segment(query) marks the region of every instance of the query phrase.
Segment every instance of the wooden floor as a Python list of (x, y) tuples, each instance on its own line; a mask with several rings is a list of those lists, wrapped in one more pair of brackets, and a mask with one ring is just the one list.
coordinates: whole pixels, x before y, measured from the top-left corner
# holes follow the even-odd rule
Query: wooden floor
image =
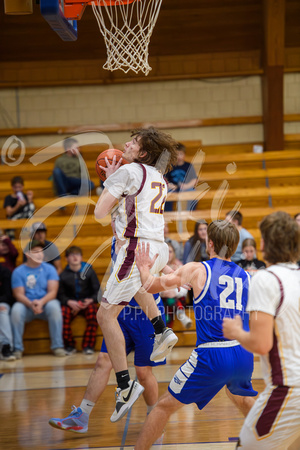
[[(146, 406), (141, 396), (128, 415), (115, 425), (108, 420), (114, 408), (115, 377), (112, 373), (106, 390), (91, 414), (88, 433), (80, 435), (55, 429), (47, 425), (50, 417), (66, 417), (71, 410), (72, 405), (80, 405), (91, 370), (96, 360), (97, 355), (84, 355), (80, 353), (64, 358), (56, 358), (52, 355), (34, 356), (26, 356), (21, 360), (13, 362), (0, 362), (0, 448), (7, 450), (28, 449), (32, 450), (51, 449), (111, 449), (133, 449), (135, 441), (146, 415)], [(180, 411), (172, 416), (166, 428), (162, 450), (207, 450), (234, 450), (235, 442), (243, 422), (243, 417), (228, 399), (223, 389), (201, 412), (194, 404), (183, 407)], [(185, 361), (191, 352), (192, 348), (176, 348), (168, 358), (166, 366), (161, 366), (154, 369), (159, 385), (160, 394), (164, 393), (171, 378), (180, 364)], [(264, 389), (259, 362), (255, 362), (253, 381), (254, 388), (260, 392)], [(133, 358), (129, 356), (130, 373), (134, 376)], [(158, 450), (160, 446), (152, 447)]]

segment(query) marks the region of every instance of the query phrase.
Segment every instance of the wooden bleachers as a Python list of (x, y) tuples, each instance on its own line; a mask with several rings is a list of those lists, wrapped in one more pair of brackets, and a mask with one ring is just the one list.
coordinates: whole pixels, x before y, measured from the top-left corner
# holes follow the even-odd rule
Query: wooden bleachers
[[(24, 354), (40, 354), (49, 353), (50, 349), (50, 337), (47, 322), (37, 320), (25, 325), (24, 340)], [(184, 329), (183, 325), (176, 318), (174, 322), (174, 329), (179, 339), (177, 345), (178, 346), (194, 346), (196, 341), (195, 326), (195, 322), (194, 313), (190, 307), (187, 311), (193, 322), (192, 326), (188, 331)], [(77, 350), (81, 352), (82, 346), (81, 348), (85, 325), (85, 321), (83, 317), (79, 316), (73, 320), (71, 325), (73, 336), (75, 340)], [(103, 336), (101, 329), (98, 326), (97, 333), (96, 344), (95, 349), (99, 351), (101, 347)]]
[[(270, 152), (258, 154), (252, 152), (252, 144), (201, 147), (201, 141), (185, 142), (187, 149), (187, 160), (192, 161), (198, 150), (203, 149), (205, 157), (201, 165), (200, 156), (194, 162), (196, 170), (201, 170), (198, 185), (195, 191), (178, 194), (170, 194), (168, 199), (175, 202), (179, 201), (183, 209), (187, 200), (198, 197), (197, 211), (191, 212), (175, 212), (165, 213), (165, 218), (169, 223), (171, 237), (184, 243), (192, 233), (195, 220), (204, 218), (209, 221), (215, 218), (224, 218), (226, 212), (233, 208), (236, 202), (240, 202), (244, 219), (243, 226), (249, 230), (254, 237), (259, 249), (260, 237), (258, 227), (259, 221), (267, 214), (281, 209), (293, 215), (300, 211), (300, 151), (291, 149), (278, 152)], [(64, 229), (68, 235), (55, 241), (63, 255), (65, 247), (78, 244), (83, 250), (84, 260), (88, 261), (96, 250), (102, 246), (101, 254), (92, 262), (101, 283), (107, 277), (106, 273), (110, 260), (110, 248), (111, 231), (109, 218), (97, 222), (93, 215), (94, 205), (98, 199), (94, 194), (90, 199), (75, 197), (72, 204), (66, 205), (66, 199), (54, 199), (50, 177), (53, 167), (53, 160), (34, 166), (28, 159), (36, 153), (36, 149), (26, 149), (26, 157), (21, 165), (13, 167), (4, 165), (0, 166), (0, 200), (11, 191), (10, 180), (14, 175), (22, 175), (25, 180), (25, 191), (33, 188), (35, 195), (34, 201), (38, 211), (44, 206), (43, 215), (35, 216), (31, 221), (21, 220), (12, 222), (5, 219), (4, 210), (0, 209), (0, 228), (16, 228), (16, 239), (15, 244), (20, 252), (18, 263), (22, 263), (22, 253), (21, 242), (17, 237), (24, 226), (29, 231), (31, 222), (44, 220), (48, 228), (47, 237), (53, 241)], [(24, 340), (26, 353), (42, 353), (49, 352), (50, 347), (47, 323), (35, 321), (26, 326)], [(81, 151), (92, 179), (98, 186), (98, 179), (95, 174), (94, 167), (96, 157), (103, 148), (88, 146)], [(174, 326), (179, 335), (179, 345), (193, 345), (195, 340), (194, 326), (190, 331), (185, 331), (177, 321)], [(84, 322), (83, 318), (77, 318), (73, 324), (73, 330), (79, 350), (83, 334)], [(51, 214), (48, 206), (50, 201), (55, 201), (58, 209)], [(97, 337), (97, 350), (101, 347), (102, 336), (100, 328)], [(82, 215), (82, 205), (88, 205), (87, 216)], [(59, 206), (66, 206), (64, 211), (58, 210)], [(223, 193), (225, 202), (219, 204)], [(75, 215), (70, 222), (70, 216), (74, 211)], [(225, 187), (224, 179), (229, 183)], [(77, 201), (78, 209), (74, 208)], [(257, 255), (261, 257), (259, 250)], [(224, 187), (228, 188), (225, 193)]]

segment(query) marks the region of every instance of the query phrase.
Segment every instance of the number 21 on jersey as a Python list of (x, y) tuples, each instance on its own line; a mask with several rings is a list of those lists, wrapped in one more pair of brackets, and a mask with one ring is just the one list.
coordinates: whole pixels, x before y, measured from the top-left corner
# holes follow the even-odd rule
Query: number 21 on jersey
[[(227, 275), (221, 275), (219, 278), (219, 285), (226, 285), (225, 289), (221, 292), (220, 297), (220, 304), (221, 308), (242, 310), (242, 302), (243, 280), (237, 277), (233, 278)], [(234, 299), (230, 299), (230, 295), (235, 291), (236, 295), (236, 302)]]

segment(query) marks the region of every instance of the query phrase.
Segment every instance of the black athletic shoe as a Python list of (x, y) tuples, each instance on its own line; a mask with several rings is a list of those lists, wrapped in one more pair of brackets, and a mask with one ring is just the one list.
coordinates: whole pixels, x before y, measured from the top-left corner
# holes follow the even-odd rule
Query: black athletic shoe
[(9, 344), (6, 344), (2, 346), (2, 349), (0, 355), (0, 359), (3, 360), (8, 361), (12, 361), (16, 360), (16, 356), (13, 353), (11, 349)]

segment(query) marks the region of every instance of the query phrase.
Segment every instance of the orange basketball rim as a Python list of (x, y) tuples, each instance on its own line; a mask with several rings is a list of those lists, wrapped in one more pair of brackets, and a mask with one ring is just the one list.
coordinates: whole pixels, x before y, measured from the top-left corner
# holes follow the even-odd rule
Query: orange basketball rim
[(64, 0), (64, 14), (67, 19), (74, 20), (80, 20), (87, 5), (92, 5), (94, 2), (100, 6), (111, 6), (124, 5), (132, 3), (136, 0), (99, 0), (99, 2), (96, 0), (91, 1), (89, 0)]

